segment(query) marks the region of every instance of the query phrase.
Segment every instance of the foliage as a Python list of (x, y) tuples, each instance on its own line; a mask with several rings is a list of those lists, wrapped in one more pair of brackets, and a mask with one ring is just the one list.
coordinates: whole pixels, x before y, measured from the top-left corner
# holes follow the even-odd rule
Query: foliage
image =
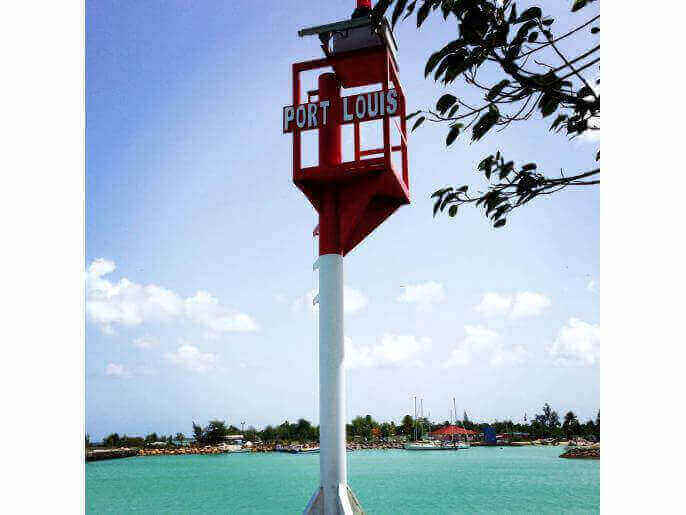
[(202, 444), (203, 442), (203, 431), (202, 427), (194, 422), (192, 424), (192, 428), (194, 439), (197, 444)]
[(408, 437), (412, 435), (414, 426), (413, 416), (412, 418), (409, 414), (403, 417), (400, 430), (401, 434), (402, 434)]
[[(409, 115), (407, 120), (416, 117), (412, 130), (416, 129), (427, 120), (448, 125), (445, 145), (449, 146), (458, 138), (471, 130), (471, 142), (479, 141), (493, 130), (502, 131), (511, 125), (529, 121), (537, 111), (542, 118), (555, 116), (550, 131), (563, 132), (571, 139), (599, 129), (600, 113), (600, 94), (583, 75), (584, 71), (596, 73), (599, 66), (598, 15), (586, 19), (560, 36), (553, 33), (554, 19), (545, 15), (540, 7), (532, 6), (519, 13), (514, 0), (379, 0), (371, 15), (378, 21), (393, 4), (392, 25), (416, 12), (418, 30), (432, 13), (440, 12), (445, 23), (455, 23), (458, 37), (431, 54), (426, 63), (424, 74), (445, 87), (453, 87), (456, 80), (462, 77), (472, 93), (478, 93), (482, 100), (476, 105), (448, 92), (438, 99), (435, 108), (423, 109)], [(439, 212), (455, 217), (459, 206), (469, 204), (482, 208), (495, 227), (502, 227), (513, 210), (540, 196), (554, 193), (569, 186), (587, 186), (599, 184), (600, 168), (552, 177), (539, 170), (535, 162), (519, 165), (505, 159), (499, 151), (482, 160), (478, 168), (488, 182), (488, 189), (472, 195), (467, 193), (468, 186), (441, 188), (434, 193), (434, 217)], [(583, 34), (582, 29), (593, 39), (587, 50), (570, 59), (559, 48), (559, 41), (575, 35)], [(576, 0), (570, 10), (575, 13), (595, 0)], [(496, 80), (486, 84), (481, 77), (485, 74), (498, 76)], [(554, 58), (554, 65), (544, 61)], [(599, 150), (594, 158), (599, 161)]]
[(104, 438), (103, 441), (103, 445), (107, 447), (118, 447), (121, 439), (118, 433), (112, 433)]
[[(508, 420), (476, 423), (470, 420), (465, 412), (462, 421), (458, 421), (456, 425), (481, 432), (487, 427), (493, 427), (497, 433), (528, 433), (532, 438), (563, 437), (581, 436), (588, 439), (600, 440), (600, 414), (599, 410), (595, 419), (582, 424), (573, 412), (567, 412), (561, 423), (557, 412), (546, 403), (542, 409), (542, 413), (536, 414), (529, 423), (518, 423)], [(368, 441), (378, 438), (388, 438), (402, 434), (411, 440), (428, 436), (427, 433), (448, 425), (449, 421), (434, 424), (427, 418), (414, 418), (410, 415), (403, 416), (399, 425), (392, 421), (378, 422), (370, 415), (355, 417), (346, 427), (347, 439), (362, 438)], [(259, 438), (265, 443), (284, 442), (295, 442), (306, 443), (319, 441), (319, 426), (315, 426), (306, 419), (302, 418), (295, 424), (285, 421), (277, 427), (268, 424), (261, 432), (251, 426), (244, 434), (247, 440), (253, 441)], [(227, 427), (225, 421), (213, 420), (204, 428), (194, 422), (192, 423), (194, 437), (199, 445), (217, 444), (223, 441), (223, 436), (240, 433), (238, 429), (232, 425)], [(110, 434), (102, 441), (105, 447), (140, 447), (156, 441), (165, 441), (172, 445), (174, 440), (183, 441), (183, 433), (166, 436), (152, 432), (144, 438), (121, 436), (117, 433)], [(90, 437), (86, 434), (86, 443), (90, 442)]]
[(146, 442), (142, 437), (129, 437), (125, 435), (120, 437), (118, 433), (113, 433), (103, 438), (103, 445), (106, 447), (143, 447)]
[(358, 436), (362, 437), (367, 440), (372, 440), (373, 434), (373, 429), (378, 428), (380, 424), (369, 415), (364, 416), (366, 417), (359, 416), (353, 419), (351, 423), (352, 429), (352, 436)]
[(575, 435), (579, 433), (580, 428), (580, 424), (577, 417), (572, 411), (568, 411), (565, 416), (563, 421), (562, 428), (566, 438), (570, 438)]
[(538, 423), (544, 428), (552, 431), (556, 429), (560, 426), (559, 416), (557, 412), (550, 407), (548, 403), (546, 403), (543, 408), (543, 413), (535, 415), (534, 422)]

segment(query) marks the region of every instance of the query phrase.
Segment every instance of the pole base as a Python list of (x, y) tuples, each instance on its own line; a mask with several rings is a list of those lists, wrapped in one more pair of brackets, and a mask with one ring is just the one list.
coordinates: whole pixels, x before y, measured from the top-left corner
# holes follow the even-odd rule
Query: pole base
[(348, 485), (339, 484), (337, 495), (337, 509), (336, 513), (329, 513), (325, 511), (325, 507), (324, 496), (322, 487), (319, 487), (311, 497), (302, 515), (364, 515), (365, 513), (356, 497)]

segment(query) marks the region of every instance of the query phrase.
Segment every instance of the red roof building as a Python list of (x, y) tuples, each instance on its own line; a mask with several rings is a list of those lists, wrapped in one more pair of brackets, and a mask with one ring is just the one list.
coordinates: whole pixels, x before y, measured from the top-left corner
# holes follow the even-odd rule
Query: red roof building
[(470, 430), (454, 425), (449, 425), (438, 429), (430, 433), (431, 436), (435, 436), (437, 437), (441, 436), (462, 435), (478, 435), (479, 433), (475, 431)]

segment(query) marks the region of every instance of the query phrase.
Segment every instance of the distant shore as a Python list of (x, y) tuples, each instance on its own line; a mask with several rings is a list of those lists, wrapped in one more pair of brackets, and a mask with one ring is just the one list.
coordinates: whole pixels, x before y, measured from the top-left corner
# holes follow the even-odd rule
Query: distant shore
[[(138, 456), (198, 455), (215, 455), (236, 452), (224, 445), (207, 445), (205, 446), (171, 447), (163, 448), (109, 448), (87, 449), (85, 458), (87, 462)], [(405, 442), (352, 442), (347, 444), (348, 451), (369, 450), (402, 450)], [(599, 459), (600, 453), (600, 447), (598, 443), (594, 446), (586, 446), (572, 447), (560, 456), (564, 458)], [(532, 441), (519, 441), (494, 445), (498, 447), (513, 446), (565, 446), (569, 443), (565, 441), (553, 442), (548, 442), (540, 440)], [(254, 444), (247, 452), (260, 453), (277, 452), (273, 443), (265, 444)], [(469, 445), (474, 447), (489, 446), (483, 442), (473, 442)]]

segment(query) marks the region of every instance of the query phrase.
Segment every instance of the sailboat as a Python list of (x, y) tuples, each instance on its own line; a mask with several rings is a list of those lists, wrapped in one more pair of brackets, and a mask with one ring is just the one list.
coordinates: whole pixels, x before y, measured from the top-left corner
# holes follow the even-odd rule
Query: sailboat
[[(411, 442), (407, 442), (403, 445), (405, 450), (418, 451), (430, 451), (451, 450), (455, 450), (455, 448), (448, 445), (444, 445), (432, 441), (418, 440), (417, 428), (416, 423), (414, 428), (415, 434), (415, 441)], [(418, 414), (416, 404), (416, 396), (414, 397), (415, 403), (414, 420), (417, 420), (417, 416)], [(423, 419), (423, 401), (422, 399), (420, 411), (422, 421)], [(423, 434), (423, 425), (421, 428)]]

